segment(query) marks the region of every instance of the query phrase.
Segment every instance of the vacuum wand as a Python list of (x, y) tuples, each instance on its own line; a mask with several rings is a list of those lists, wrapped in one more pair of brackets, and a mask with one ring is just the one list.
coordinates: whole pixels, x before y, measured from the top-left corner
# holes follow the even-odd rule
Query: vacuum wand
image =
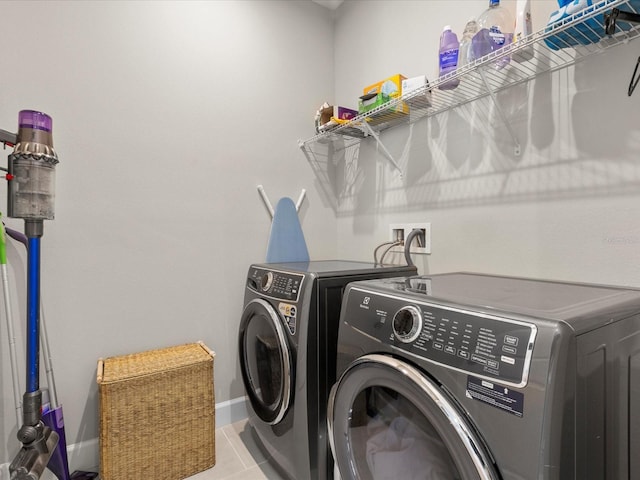
[[(39, 388), (40, 284), (40, 240), (43, 234), (44, 219), (54, 219), (54, 204), (55, 167), (58, 161), (52, 142), (52, 119), (47, 114), (30, 110), (24, 110), (19, 113), (19, 130), (15, 140), (14, 151), (9, 156), (8, 217), (25, 219), (25, 231), (28, 241), (27, 294), (27, 306), (26, 391), (23, 397), (23, 424), (16, 435), (23, 446), (9, 466), (11, 480), (39, 480), (58, 443), (59, 435), (42, 421), (42, 393)], [(11, 145), (13, 140), (8, 132), (0, 131), (0, 142)]]

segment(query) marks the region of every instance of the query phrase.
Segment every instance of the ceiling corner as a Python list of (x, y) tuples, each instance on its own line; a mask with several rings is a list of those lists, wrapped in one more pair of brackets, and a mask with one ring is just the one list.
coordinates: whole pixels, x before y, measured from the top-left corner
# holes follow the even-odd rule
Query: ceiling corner
[(329, 9), (334, 10), (336, 9), (342, 4), (344, 0), (312, 0), (313, 2)]

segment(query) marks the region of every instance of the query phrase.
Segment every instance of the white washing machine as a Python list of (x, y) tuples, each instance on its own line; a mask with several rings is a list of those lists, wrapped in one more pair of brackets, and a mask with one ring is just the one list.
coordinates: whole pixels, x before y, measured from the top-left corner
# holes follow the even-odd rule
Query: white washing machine
[(624, 480), (640, 480), (640, 290), (606, 286), (555, 282), (462, 273), (350, 283), (345, 292), (338, 339), (337, 381), (331, 392), (327, 414), (332, 451), (342, 480)]

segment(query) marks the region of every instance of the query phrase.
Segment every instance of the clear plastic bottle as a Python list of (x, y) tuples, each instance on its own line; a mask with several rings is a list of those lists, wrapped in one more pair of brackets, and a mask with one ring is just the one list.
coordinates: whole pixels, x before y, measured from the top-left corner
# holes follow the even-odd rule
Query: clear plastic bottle
[(474, 36), (478, 31), (478, 26), (475, 18), (470, 18), (465, 27), (463, 33), (461, 41), (460, 41), (458, 66), (460, 67), (472, 62), (475, 58), (471, 49), (472, 44), (472, 40)]
[[(507, 46), (511, 44), (513, 40), (514, 20), (510, 12), (505, 8), (500, 5), (500, 0), (489, 0), (489, 7), (480, 16), (477, 21), (479, 32), (473, 37), (472, 44), (473, 55), (476, 59)], [(503, 56), (495, 61), (493, 65), (495, 69), (503, 69), (510, 61), (510, 56)]]
[[(456, 34), (452, 31), (450, 26), (445, 26), (440, 38), (439, 61), (439, 75), (440, 77), (457, 69), (459, 53), (459, 42)], [(440, 85), (439, 88), (445, 90), (455, 89), (459, 84), (459, 79), (452, 79)]]
[[(517, 0), (517, 11), (514, 36), (514, 42), (519, 42), (529, 35), (533, 33), (532, 28), (531, 7), (530, 0)], [(513, 59), (517, 62), (524, 62), (532, 59), (534, 55), (534, 50), (532, 45), (525, 47), (519, 47), (518, 52), (513, 55)]]

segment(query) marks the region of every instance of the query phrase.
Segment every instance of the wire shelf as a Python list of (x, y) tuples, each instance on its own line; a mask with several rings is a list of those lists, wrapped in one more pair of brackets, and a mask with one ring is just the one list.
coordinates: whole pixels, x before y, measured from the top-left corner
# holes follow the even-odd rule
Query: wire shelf
[[(438, 114), (533, 79), (539, 75), (567, 67), (589, 56), (627, 42), (640, 36), (640, 28), (623, 21), (617, 22), (614, 34), (605, 36), (605, 25), (604, 14), (616, 8), (634, 13), (640, 13), (640, 0), (602, 0), (584, 9), (497, 51), (493, 52), (446, 75), (427, 85), (386, 103), (343, 124), (332, 127), (306, 140), (298, 142), (301, 148), (308, 150), (316, 143), (327, 143), (343, 136), (347, 146), (369, 136), (371, 131), (380, 132), (395, 126), (414, 122), (426, 117)], [(440, 86), (453, 80), (459, 80), (459, 85), (454, 90), (440, 90)], [(494, 68), (494, 63), (510, 58), (508, 65), (501, 69)], [(408, 115), (395, 110), (405, 102), (410, 106)], [(530, 59), (524, 54), (532, 49), (533, 53)], [(591, 43), (595, 38), (600, 41)]]
[[(299, 141), (299, 145), (315, 174), (328, 202), (338, 214), (350, 212), (358, 208), (360, 196), (371, 194), (370, 189), (385, 189), (385, 208), (396, 208), (395, 196), (405, 198), (398, 189), (398, 184), (404, 185), (403, 174), (412, 175), (410, 197), (414, 203), (434, 202), (431, 197), (433, 177), (438, 169), (442, 189), (441, 196), (462, 201), (468, 197), (469, 192), (458, 192), (461, 182), (461, 172), (447, 173), (450, 169), (446, 164), (440, 165), (416, 184), (415, 171), (403, 172), (408, 167), (406, 158), (396, 162), (377, 133), (404, 124), (422, 131), (421, 124), (411, 125), (418, 120), (458, 108), (464, 117), (472, 101), (479, 117), (488, 118), (488, 107), (499, 113), (504, 127), (510, 134), (515, 145), (515, 155), (521, 155), (517, 134), (511, 128), (512, 118), (502, 112), (496, 95), (505, 90), (530, 81), (540, 75), (564, 69), (590, 56), (628, 42), (640, 36), (640, 25), (618, 20), (614, 23), (615, 33), (605, 36), (606, 16), (617, 10), (640, 14), (640, 0), (602, 0), (580, 12), (556, 22), (521, 40), (477, 60), (424, 86), (354, 118), (350, 122), (332, 127), (304, 141)], [(549, 172), (554, 173), (542, 183), (547, 186), (558, 172), (577, 168), (573, 163), (539, 165), (523, 162), (519, 172), (514, 172), (512, 167), (473, 175), (467, 180), (471, 182), (486, 182), (490, 191), (494, 183), (501, 184), (507, 174), (518, 179), (530, 172), (534, 180)], [(374, 179), (371, 163), (360, 157), (361, 141), (372, 136), (398, 173), (394, 177)], [(459, 80), (459, 85), (454, 90), (440, 90), (440, 86), (454, 79)], [(511, 59), (503, 69), (494, 68), (495, 62), (507, 58)], [(640, 177), (640, 169), (630, 175), (635, 185)], [(398, 112), (407, 109), (398, 108), (404, 101), (409, 107), (409, 113), (402, 114)], [(571, 188), (561, 185), (557, 188), (562, 192)], [(627, 187), (613, 181), (617, 189)]]

